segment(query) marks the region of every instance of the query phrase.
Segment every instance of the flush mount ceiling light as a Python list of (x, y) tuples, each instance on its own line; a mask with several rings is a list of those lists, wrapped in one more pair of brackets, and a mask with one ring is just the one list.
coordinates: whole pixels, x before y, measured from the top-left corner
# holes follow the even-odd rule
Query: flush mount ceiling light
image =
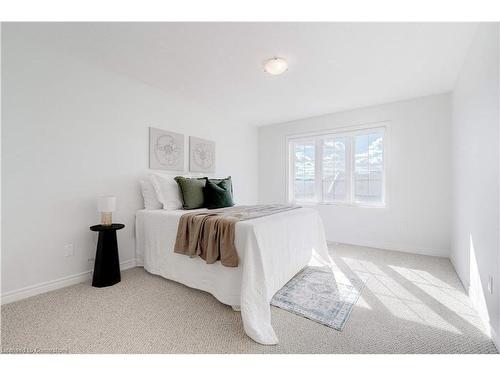
[(287, 71), (288, 69), (288, 64), (286, 60), (282, 58), (276, 57), (275, 57), (265, 61), (264, 66), (264, 70), (268, 73), (272, 75), (278, 75), (283, 73)]

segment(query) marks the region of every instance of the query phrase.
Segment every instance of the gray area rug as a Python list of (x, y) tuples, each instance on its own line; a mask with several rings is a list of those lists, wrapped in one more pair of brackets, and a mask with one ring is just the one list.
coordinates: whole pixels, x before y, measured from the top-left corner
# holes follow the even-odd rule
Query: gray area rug
[(366, 283), (366, 277), (364, 280), (354, 275), (346, 276), (339, 272), (335, 272), (327, 267), (306, 267), (291, 280), (279, 291), (273, 297), (271, 304), (275, 306), (342, 332), (350, 314), (360, 295)]

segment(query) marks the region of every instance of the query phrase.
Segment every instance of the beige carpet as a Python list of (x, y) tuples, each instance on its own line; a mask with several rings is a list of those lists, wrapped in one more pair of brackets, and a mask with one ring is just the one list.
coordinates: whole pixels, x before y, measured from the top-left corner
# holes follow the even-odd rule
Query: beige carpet
[(340, 272), (369, 275), (369, 279), (342, 333), (272, 306), (272, 322), (280, 341), (279, 345), (269, 347), (258, 345), (244, 334), (240, 314), (220, 303), (208, 294), (147, 273), (141, 267), (123, 272), (121, 283), (109, 288), (97, 289), (86, 283), (73, 286), (2, 306), (2, 351), (40, 351), (82, 353), (496, 353), (493, 343), (483, 332), (477, 313), (472, 309), (449, 260), (338, 244), (331, 251)]

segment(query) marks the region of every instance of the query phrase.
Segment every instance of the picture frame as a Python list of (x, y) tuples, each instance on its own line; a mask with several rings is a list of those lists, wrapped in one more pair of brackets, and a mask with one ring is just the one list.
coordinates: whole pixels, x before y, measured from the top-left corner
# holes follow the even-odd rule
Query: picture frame
[(215, 173), (215, 142), (208, 140), (191, 136), (189, 138), (189, 169), (191, 172), (208, 173)]
[(185, 157), (184, 153), (185, 143), (185, 136), (182, 134), (151, 127), (149, 129), (149, 138), (150, 142), (149, 149), (149, 168), (152, 169), (178, 171), (184, 171), (184, 161)]

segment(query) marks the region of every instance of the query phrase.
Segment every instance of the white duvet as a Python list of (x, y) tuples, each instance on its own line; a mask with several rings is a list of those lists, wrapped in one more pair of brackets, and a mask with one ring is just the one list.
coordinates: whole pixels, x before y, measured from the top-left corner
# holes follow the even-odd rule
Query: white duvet
[(240, 306), (245, 333), (256, 342), (266, 345), (273, 345), (279, 342), (271, 324), (270, 301), (275, 293), (285, 285), (295, 274), (312, 261), (330, 264), (322, 221), (317, 212), (309, 208), (298, 209), (251, 220), (238, 222), (236, 226), (235, 243), (239, 257), (239, 266), (235, 268), (224, 267), (218, 262), (208, 265), (200, 258), (193, 258), (173, 252), (179, 217), (187, 211), (144, 210), (138, 211), (136, 217), (136, 255), (139, 265), (143, 265), (147, 271), (210, 293), (221, 302), (233, 306)]

